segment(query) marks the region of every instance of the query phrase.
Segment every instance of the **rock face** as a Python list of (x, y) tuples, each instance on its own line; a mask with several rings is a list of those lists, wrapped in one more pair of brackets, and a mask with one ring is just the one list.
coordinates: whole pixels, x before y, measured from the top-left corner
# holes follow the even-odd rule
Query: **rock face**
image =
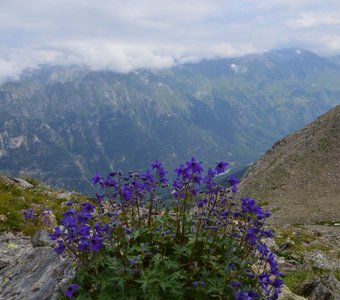
[(340, 282), (332, 275), (327, 275), (320, 278), (314, 279), (307, 282), (302, 285), (301, 290), (301, 294), (305, 296), (310, 300), (340, 300)]
[(314, 250), (305, 254), (305, 261), (309, 263), (311, 267), (317, 270), (321, 270), (330, 271), (335, 269), (339, 266), (339, 262), (331, 258), (330, 258), (324, 253), (320, 250)]
[(60, 288), (64, 288), (67, 281), (74, 276), (74, 272), (72, 264), (69, 260), (58, 257), (51, 247), (37, 247), (33, 248), (30, 239), (21, 235), (14, 235), (10, 233), (0, 235), (0, 299), (13, 300), (21, 299), (24, 300), (56, 299), (60, 296), (61, 292)]
[(240, 193), (244, 196), (250, 196), (261, 201), (271, 210), (275, 212), (271, 221), (281, 224), (311, 224), (324, 221), (339, 221), (340, 215), (340, 105), (333, 109), (305, 127), (301, 130), (287, 136), (279, 141), (259, 160), (248, 169), (239, 186)]
[(279, 300), (306, 300), (306, 298), (295, 294), (290, 291), (288, 287), (284, 285), (279, 296)]

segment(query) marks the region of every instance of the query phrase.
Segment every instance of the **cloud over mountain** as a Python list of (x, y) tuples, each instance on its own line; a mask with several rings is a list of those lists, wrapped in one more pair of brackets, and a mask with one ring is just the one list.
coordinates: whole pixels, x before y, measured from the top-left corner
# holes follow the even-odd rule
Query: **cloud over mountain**
[(340, 3), (336, 1), (327, 1), (327, 5), (321, 0), (301, 1), (289, 1), (277, 0), (268, 2), (260, 0), (224, 1), (185, 0), (163, 1), (150, 0), (112, 1), (105, 0), (97, 2), (87, 0), (79, 1), (52, 0), (48, 1), (34, 0), (29, 1), (17, 0), (3, 0), (0, 4), (0, 81), (10, 78), (17, 78), (23, 69), (41, 64), (84, 64), (94, 69), (108, 69), (123, 72), (139, 68), (159, 68), (168, 67), (180, 62), (197, 61), (205, 58), (239, 56), (250, 53), (264, 51), (271, 48), (293, 46), (308, 48), (323, 54), (338, 54), (340, 50), (340, 41), (338, 16), (340, 11)]

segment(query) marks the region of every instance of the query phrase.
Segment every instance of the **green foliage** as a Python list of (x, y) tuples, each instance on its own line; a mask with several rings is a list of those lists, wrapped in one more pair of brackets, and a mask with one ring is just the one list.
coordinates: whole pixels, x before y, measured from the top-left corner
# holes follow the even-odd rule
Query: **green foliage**
[[(252, 198), (236, 198), (238, 180), (232, 175), (228, 180), (229, 188), (221, 186), (218, 175), (225, 173), (228, 163), (220, 161), (214, 170), (209, 169), (205, 177), (199, 162), (193, 158), (176, 168), (177, 176), (167, 197), (174, 197), (169, 207), (163, 206), (160, 195), (166, 194), (167, 186), (166, 171), (158, 160), (151, 164), (153, 171), (147, 170), (144, 174), (134, 171), (123, 177), (122, 171), (112, 172), (105, 179), (97, 172), (91, 181), (95, 184), (100, 184), (102, 193), (97, 195), (98, 201), (96, 205), (89, 203), (70, 203), (60, 222), (62, 226), (56, 227), (50, 237), (57, 242), (55, 250), (58, 254), (66, 252), (77, 262), (77, 271), (73, 283), (66, 290), (66, 295), (78, 297), (78, 299), (144, 299), (205, 299), (209, 298), (226, 299), (259, 299), (263, 294), (268, 299), (277, 299), (282, 283), (282, 274), (278, 271), (275, 256), (262, 240), (273, 235), (264, 223), (270, 212), (262, 209)], [(76, 292), (72, 287), (77, 286)]]
[(285, 274), (284, 282), (293, 293), (300, 293), (299, 288), (303, 282), (309, 279), (311, 279), (316, 276), (315, 275), (311, 269), (306, 269), (308, 270), (299, 270), (287, 271)]
[(61, 216), (63, 209), (60, 204), (64, 201), (49, 195), (44, 189), (37, 186), (33, 190), (20, 188), (20, 187), (0, 178), (0, 214), (2, 217), (0, 220), (0, 232), (5, 231), (19, 232), (20, 231), (27, 235), (33, 235), (36, 230), (42, 226), (40, 222), (26, 224), (23, 216), (23, 212), (25, 209), (32, 208), (38, 211), (38, 210), (50, 208), (58, 218)]

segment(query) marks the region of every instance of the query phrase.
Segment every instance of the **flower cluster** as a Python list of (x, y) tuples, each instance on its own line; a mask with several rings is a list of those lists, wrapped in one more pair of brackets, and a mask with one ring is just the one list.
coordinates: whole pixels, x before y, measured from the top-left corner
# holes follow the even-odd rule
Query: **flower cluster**
[(22, 211), (25, 220), (25, 224), (30, 223), (36, 224), (37, 226), (41, 227), (50, 228), (52, 224), (51, 219), (51, 209), (49, 208), (36, 210), (32, 208), (28, 208)]
[[(104, 242), (110, 235), (110, 231), (107, 224), (102, 226), (101, 222), (94, 222), (95, 218), (94, 213), (96, 207), (90, 203), (85, 202), (77, 205), (71, 202), (67, 203), (69, 207), (60, 222), (61, 226), (54, 227), (54, 232), (50, 234), (51, 240), (56, 240), (58, 245), (55, 250), (58, 254), (62, 254), (65, 249), (78, 261), (85, 264), (88, 261), (89, 255), (78, 255), (84, 252), (96, 252), (104, 247)], [(71, 208), (78, 205), (78, 209)]]
[[(262, 240), (273, 235), (265, 224), (265, 220), (270, 216), (270, 212), (262, 209), (253, 199), (247, 198), (237, 199), (237, 186), (239, 182), (234, 176), (226, 178), (228, 163), (220, 161), (205, 174), (200, 162), (193, 158), (175, 169), (176, 177), (169, 187), (166, 173), (161, 162), (155, 161), (147, 172), (130, 171), (126, 177), (119, 171), (109, 173), (106, 178), (96, 173), (91, 182), (101, 188), (96, 197), (96, 202), (88, 203), (70, 203), (61, 220), (50, 236), (52, 240), (58, 241), (54, 251), (61, 255), (65, 250), (79, 264), (75, 281), (81, 285), (73, 284), (66, 290), (66, 296), (71, 297), (77, 294), (88, 294), (95, 298), (110, 296), (117, 298), (125, 297), (147, 299), (151, 298), (174, 299), (216, 297), (227, 299), (277, 299), (282, 285), (281, 274), (278, 270), (275, 256)], [(97, 276), (88, 270), (95, 270)]]

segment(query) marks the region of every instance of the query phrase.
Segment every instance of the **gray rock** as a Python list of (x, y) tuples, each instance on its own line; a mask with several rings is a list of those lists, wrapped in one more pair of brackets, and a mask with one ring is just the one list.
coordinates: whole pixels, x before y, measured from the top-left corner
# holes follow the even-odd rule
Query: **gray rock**
[(67, 259), (62, 259), (55, 253), (51, 247), (41, 247), (33, 248), (29, 238), (24, 237), (20, 235), (15, 236), (10, 234), (0, 235), (0, 260), (4, 261), (8, 265), (0, 269), (0, 299), (13, 300), (38, 300), (51, 299), (55, 300), (59, 297), (61, 292), (60, 288), (64, 289), (68, 280), (74, 277), (74, 269), (71, 261)]
[(30, 189), (34, 188), (34, 186), (28, 182), (20, 178), (12, 178), (13, 181), (17, 183), (19, 183), (19, 184), (22, 188), (26, 188)]
[(284, 242), (284, 243), (280, 245), (278, 252), (281, 253), (289, 248), (290, 248), (291, 244), (287, 242)]
[(296, 270), (297, 266), (297, 262), (290, 260), (286, 260), (286, 259), (282, 257), (278, 257), (277, 260), (278, 267), (281, 272), (284, 272)]
[(280, 292), (278, 300), (305, 300), (307, 299), (303, 297), (295, 294), (292, 291), (291, 293), (290, 289), (285, 285), (284, 284), (281, 290), (281, 294)]
[(272, 238), (266, 238), (262, 239), (262, 240), (268, 247), (271, 251), (276, 252), (277, 252), (279, 248), (274, 239)]
[(37, 247), (46, 247), (51, 246), (54, 244), (49, 237), (48, 233), (46, 230), (42, 229), (38, 229), (35, 233), (32, 239), (32, 244), (34, 248)]
[(57, 200), (58, 199), (62, 199), (71, 200), (72, 198), (72, 193), (70, 192), (63, 192), (65, 193), (60, 193), (56, 195)]
[(331, 271), (338, 267), (337, 265), (337, 261), (329, 257), (323, 252), (320, 250), (314, 250), (310, 252), (309, 252), (305, 255), (304, 259), (307, 263), (311, 265), (312, 268), (319, 270), (324, 270)]
[(319, 278), (314, 279), (304, 283), (301, 287), (301, 294), (306, 297), (310, 300), (340, 300), (340, 282), (332, 275), (326, 275)]

